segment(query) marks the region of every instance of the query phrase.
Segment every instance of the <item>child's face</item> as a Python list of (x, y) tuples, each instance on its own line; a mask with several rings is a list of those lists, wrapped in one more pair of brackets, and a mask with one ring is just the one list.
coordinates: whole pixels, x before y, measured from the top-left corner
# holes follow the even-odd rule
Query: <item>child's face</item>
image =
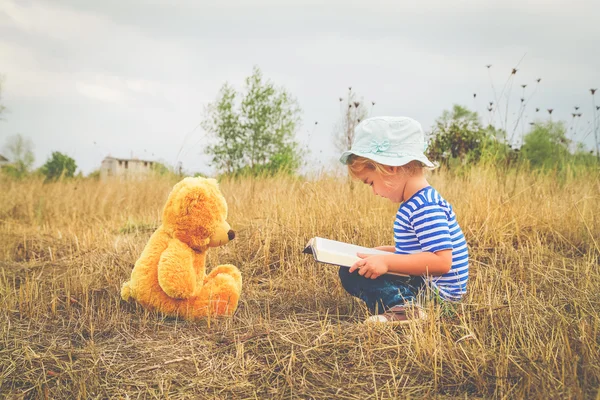
[(355, 176), (366, 184), (371, 186), (375, 195), (383, 197), (395, 202), (399, 203), (404, 201), (403, 194), (406, 183), (408, 178), (405, 174), (399, 173), (398, 167), (389, 167), (392, 174), (390, 175), (383, 175), (376, 171), (366, 168)]

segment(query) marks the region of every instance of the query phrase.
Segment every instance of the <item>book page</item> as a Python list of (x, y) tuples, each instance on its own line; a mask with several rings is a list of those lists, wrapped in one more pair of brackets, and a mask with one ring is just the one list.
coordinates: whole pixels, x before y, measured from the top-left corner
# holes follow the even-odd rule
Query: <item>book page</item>
[[(382, 250), (374, 249), (346, 243), (318, 237), (310, 239), (303, 252), (307, 254), (312, 254), (316, 261), (323, 263), (336, 265), (350, 268), (354, 263), (361, 259), (355, 254), (359, 253), (374, 254), (393, 254)], [(409, 275), (399, 273), (389, 272), (387, 274), (406, 277)]]
[(318, 261), (349, 267), (360, 259), (355, 253), (382, 254), (391, 254), (388, 252), (346, 243), (318, 237), (316, 237), (312, 243)]

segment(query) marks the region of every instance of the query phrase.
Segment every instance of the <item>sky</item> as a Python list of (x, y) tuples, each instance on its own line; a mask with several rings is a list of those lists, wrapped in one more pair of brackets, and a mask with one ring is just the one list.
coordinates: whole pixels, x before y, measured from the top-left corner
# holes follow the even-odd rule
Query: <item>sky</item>
[[(3, 77), (1, 104), (7, 108), (0, 122), (0, 154), (9, 136), (20, 134), (34, 142), (35, 166), (41, 166), (55, 150), (73, 157), (84, 175), (98, 169), (104, 156), (158, 160), (174, 165), (181, 163), (185, 172), (213, 173), (203, 149), (211, 138), (199, 127), (208, 104), (214, 101), (225, 81), (241, 91), (254, 66), (260, 67), (265, 77), (295, 96), (302, 110), (302, 123), (296, 134), (302, 148), (309, 148), (309, 166), (330, 168), (339, 156), (333, 139), (340, 114), (339, 97), (345, 97), (349, 87), (372, 106), (369, 115), (404, 115), (417, 119), (428, 132), (442, 112), (457, 103), (479, 112), (484, 123), (489, 122), (488, 101), (501, 105), (493, 121), (504, 125), (502, 114), (508, 115), (507, 126), (519, 136), (532, 120), (548, 118), (547, 108), (553, 108), (552, 120), (565, 120), (571, 137), (593, 147), (593, 100), (589, 88), (600, 88), (600, 53), (598, 49), (600, 4), (597, 0), (482, 0), (446, 1), (261, 0), (215, 1), (171, 0), (37, 1), (0, 0), (0, 73)], [(519, 120), (522, 96), (527, 106)], [(572, 118), (572, 112), (583, 113), (581, 118)], [(600, 90), (594, 101), (600, 106)]]

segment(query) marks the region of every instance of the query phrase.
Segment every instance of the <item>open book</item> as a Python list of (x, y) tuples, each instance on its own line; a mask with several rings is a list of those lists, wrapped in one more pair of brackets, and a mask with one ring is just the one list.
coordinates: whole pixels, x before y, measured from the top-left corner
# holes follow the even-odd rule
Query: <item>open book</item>
[[(359, 246), (333, 240), (317, 237), (310, 239), (302, 253), (312, 254), (317, 262), (347, 267), (351, 267), (354, 263), (361, 259), (355, 254), (359, 253), (376, 254), (390, 254), (390, 252), (369, 248)], [(385, 275), (409, 276), (408, 275), (389, 272)]]

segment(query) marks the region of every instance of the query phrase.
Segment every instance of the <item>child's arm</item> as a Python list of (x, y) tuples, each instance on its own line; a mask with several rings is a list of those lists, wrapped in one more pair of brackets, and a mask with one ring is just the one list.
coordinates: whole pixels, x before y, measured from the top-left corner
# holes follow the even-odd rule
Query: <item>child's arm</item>
[(394, 253), (395, 251), (395, 246), (389, 246), (383, 245), (385, 246), (378, 246), (373, 249), (375, 249), (389, 252)]
[(426, 274), (434, 276), (446, 274), (451, 268), (452, 264), (452, 248), (435, 252), (424, 252), (412, 254), (401, 254), (375, 255), (359, 253), (357, 254), (361, 259), (352, 266), (349, 271), (351, 273), (358, 269), (361, 276), (374, 279), (388, 272), (393, 272), (411, 275), (422, 275)]

